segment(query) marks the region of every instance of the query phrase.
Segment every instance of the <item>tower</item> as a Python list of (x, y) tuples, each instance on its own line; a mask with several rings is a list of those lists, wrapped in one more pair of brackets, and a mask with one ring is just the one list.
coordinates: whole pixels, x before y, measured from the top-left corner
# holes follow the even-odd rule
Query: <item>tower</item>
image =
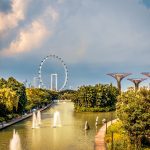
[(53, 90), (57, 91), (58, 89), (58, 85), (57, 87), (58, 81), (57, 83), (58, 78), (58, 75), (56, 74), (51, 74), (51, 90)]
[(139, 88), (139, 84), (143, 81), (147, 79), (145, 78), (129, 78), (128, 80), (134, 83), (135, 87), (135, 90), (136, 92)]
[(128, 76), (132, 74), (130, 73), (108, 73), (110, 74), (106, 74), (116, 79), (117, 83), (117, 87), (118, 87), (120, 94), (121, 92), (121, 83), (122, 79), (123, 79)]

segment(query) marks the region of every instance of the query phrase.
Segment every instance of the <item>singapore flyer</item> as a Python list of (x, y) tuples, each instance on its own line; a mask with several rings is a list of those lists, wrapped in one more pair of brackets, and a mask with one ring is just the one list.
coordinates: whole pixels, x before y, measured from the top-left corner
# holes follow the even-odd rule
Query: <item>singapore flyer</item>
[[(55, 59), (53, 60), (58, 61), (61, 67), (62, 69), (63, 67), (64, 77), (63, 82), (59, 88), (58, 89), (56, 84), (56, 90), (59, 91), (63, 90), (66, 86), (68, 81), (68, 70), (66, 65), (62, 58), (61, 58), (58, 56), (53, 54), (49, 54), (51, 55), (46, 56), (41, 62), (39, 66), (38, 72), (39, 82), (40, 82), (39, 84), (39, 88), (41, 88), (45, 87), (45, 82), (44, 84), (42, 72), (44, 65), (46, 65), (46, 62), (49, 60)], [(51, 83), (52, 81), (52, 75), (55, 75), (57, 78), (57, 74), (51, 74)], [(57, 85), (57, 80), (56, 83)], [(51, 85), (52, 87), (52, 82)]]

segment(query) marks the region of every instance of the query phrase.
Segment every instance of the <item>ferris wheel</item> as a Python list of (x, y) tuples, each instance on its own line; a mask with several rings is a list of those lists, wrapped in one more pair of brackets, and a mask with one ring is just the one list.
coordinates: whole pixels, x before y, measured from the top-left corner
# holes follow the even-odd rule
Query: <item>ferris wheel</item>
[(68, 70), (66, 65), (62, 58), (58, 57), (59, 56), (53, 55), (52, 54), (47, 56), (41, 61), (38, 72), (38, 75), (40, 83), (39, 84), (39, 88), (45, 87), (44, 86), (44, 84), (42, 78), (42, 68), (47, 59), (57, 59), (55, 60), (59, 61), (63, 68), (64, 69), (65, 77), (64, 81), (62, 85), (58, 90), (59, 91), (63, 90), (65, 87), (68, 81)]

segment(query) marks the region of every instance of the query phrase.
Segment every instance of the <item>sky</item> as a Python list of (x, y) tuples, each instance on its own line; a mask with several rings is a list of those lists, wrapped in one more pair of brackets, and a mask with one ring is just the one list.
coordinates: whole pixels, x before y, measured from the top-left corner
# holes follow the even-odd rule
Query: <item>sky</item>
[[(145, 77), (139, 73), (144, 72), (150, 72), (150, 4), (150, 0), (35, 0), (0, 0), (0, 77), (6, 78), (13, 76), (20, 81), (28, 80), (28, 82), (32, 82), (33, 77), (37, 76), (40, 63), (47, 55), (55, 54), (56, 55), (63, 59), (67, 66), (69, 74), (67, 88), (72, 87), (73, 89), (83, 85), (93, 85), (99, 83), (112, 83), (116, 86), (116, 83), (114, 79), (106, 75), (107, 73), (114, 72), (123, 72), (132, 73), (129, 78), (138, 78)], [(64, 77), (64, 72), (63, 67), (57, 60), (53, 60), (50, 58), (43, 66), (42, 78), (45, 84), (50, 82), (50, 73), (58, 73), (59, 81), (59, 86), (63, 85)], [(124, 79), (122, 83), (123, 89), (133, 85), (131, 82)], [(149, 86), (150, 79), (146, 79), (141, 85)]]

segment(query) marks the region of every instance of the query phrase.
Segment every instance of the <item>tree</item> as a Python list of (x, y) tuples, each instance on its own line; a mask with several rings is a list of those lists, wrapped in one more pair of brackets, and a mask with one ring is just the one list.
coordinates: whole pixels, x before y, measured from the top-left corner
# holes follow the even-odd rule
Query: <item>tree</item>
[(29, 110), (36, 107), (42, 107), (40, 106), (45, 105), (51, 102), (52, 100), (52, 95), (50, 91), (48, 90), (36, 88), (27, 88), (26, 90), (27, 100), (28, 100), (27, 102), (26, 109)]
[(12, 90), (16, 92), (16, 93), (19, 98), (18, 106), (17, 113), (22, 114), (25, 108), (27, 100), (25, 89), (25, 86), (21, 83), (17, 81), (17, 80), (12, 77), (10, 77), (7, 82), (7, 87), (12, 89)]
[(65, 89), (67, 90), (60, 91), (58, 94), (58, 99), (65, 100), (72, 100), (72, 102), (74, 98), (74, 94), (77, 92), (75, 90)]
[(0, 78), (0, 89), (3, 88), (5, 88), (7, 86), (7, 82), (4, 78)]
[(73, 100), (75, 105), (75, 109), (78, 110), (84, 108), (83, 110), (86, 111), (84, 110), (103, 111), (107, 111), (111, 110), (115, 108), (116, 100), (117, 102), (117, 97), (119, 94), (119, 92), (117, 88), (112, 86), (112, 84), (108, 85), (109, 84), (104, 85), (100, 84), (98, 84), (94, 86), (81, 86), (77, 91), (75, 95), (74, 93), (74, 100)]
[(60, 101), (61, 100), (72, 100), (73, 98), (73, 94), (71, 93), (65, 93), (59, 96)]
[(59, 95), (59, 92), (51, 90), (47, 90), (52, 97), (52, 100), (54, 100), (58, 99)]
[(16, 93), (16, 92), (9, 88), (2, 88), (4, 89), (0, 89), (0, 119), (1, 117), (0, 122), (4, 122), (2, 121), (7, 120), (9, 114), (13, 114), (13, 110), (15, 109), (16, 111), (18, 108), (18, 103), (19, 99)]
[(133, 90), (128, 90), (127, 92), (123, 92), (118, 98), (117, 107), (117, 115), (122, 122), (125, 129), (128, 133), (128, 135), (130, 138), (131, 143), (134, 143), (137, 150), (140, 149), (141, 145), (141, 140), (143, 136), (150, 136), (150, 96), (150, 91), (145, 89), (141, 89), (140, 91), (136, 92)]
[(9, 110), (7, 111), (13, 111), (13, 109), (14, 107), (17, 111), (18, 105), (18, 101), (19, 99), (15, 91), (13, 91), (9, 88), (2, 88), (4, 89), (0, 89), (0, 103), (5, 105), (7, 107), (5, 108)]

